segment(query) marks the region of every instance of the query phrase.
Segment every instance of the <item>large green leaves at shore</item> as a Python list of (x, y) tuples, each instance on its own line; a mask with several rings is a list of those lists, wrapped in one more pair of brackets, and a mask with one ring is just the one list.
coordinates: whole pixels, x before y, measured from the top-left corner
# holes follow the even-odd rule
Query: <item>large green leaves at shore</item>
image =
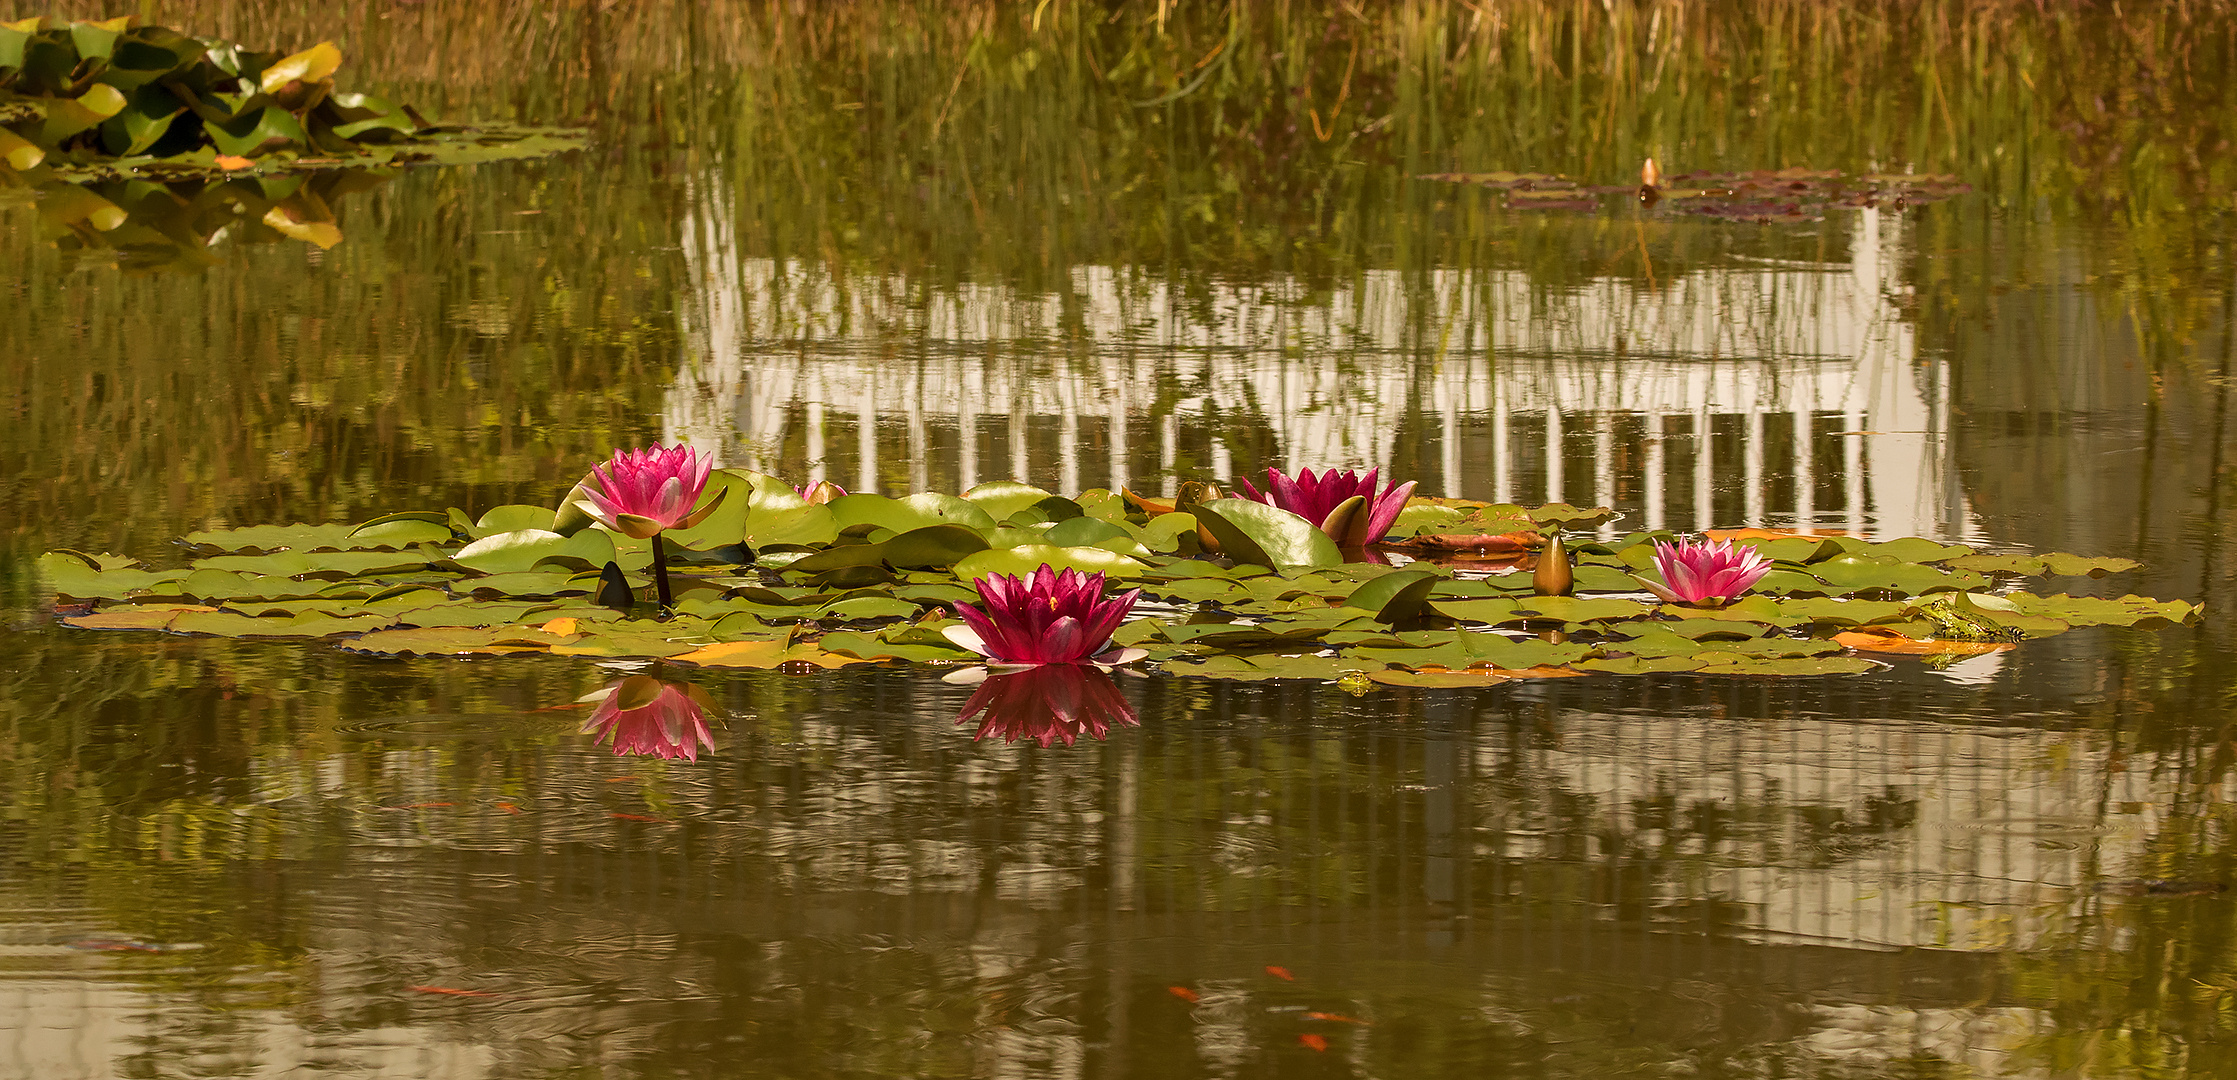
[(38, 17), (0, 24), (0, 164), (35, 180), (185, 179), (321, 168), (529, 156), (578, 147), (580, 138), (556, 131), (433, 126), (407, 104), (337, 90), (332, 79), (344, 58), (332, 43), (321, 42), (295, 53), (257, 51), (125, 17), (95, 22), (51, 22)]
[[(1573, 546), (1577, 596), (1536, 596), (1527, 571), (1482, 563), (1385, 565), (1342, 553), (1303, 518), (1257, 503), (1222, 498), (1184, 512), (1126, 513), (1127, 500), (1096, 490), (1069, 498), (1008, 481), (961, 494), (857, 495), (811, 506), (775, 477), (726, 469), (710, 481), (727, 492), (723, 507), (698, 527), (667, 534), (678, 604), (667, 619), (643, 604), (625, 612), (593, 603), (603, 566), (617, 565), (641, 596), (652, 559), (649, 545), (530, 506), (397, 513), (355, 525), (264, 525), (200, 531), (185, 537), (187, 564), (155, 569), (122, 556), (55, 551), (39, 561), (70, 626), (258, 638), (333, 638), (349, 651), (378, 655), (497, 655), (513, 653), (659, 658), (682, 664), (816, 670), (873, 662), (961, 662), (974, 659), (941, 636), (953, 604), (975, 600), (971, 579), (1050, 565), (1105, 573), (1146, 601), (1116, 636), (1174, 674), (1223, 679), (1365, 679), (1359, 686), (1481, 686), (1521, 677), (1674, 673), (1785, 676), (1861, 673), (1881, 666), (1861, 653), (1977, 653), (2087, 625), (2148, 627), (2195, 621), (2199, 608), (2179, 600), (2040, 595), (2013, 587), (2033, 575), (2105, 576), (2134, 564), (2079, 556), (1989, 554), (1927, 540), (1740, 534), (1776, 565), (1753, 593), (1718, 610), (1659, 603), (1628, 576), (1648, 565), (1654, 532)], [(1541, 525), (1608, 520), (1606, 511), (1420, 500), (1397, 531), (1429, 537), (1514, 523), (1525, 540)]]

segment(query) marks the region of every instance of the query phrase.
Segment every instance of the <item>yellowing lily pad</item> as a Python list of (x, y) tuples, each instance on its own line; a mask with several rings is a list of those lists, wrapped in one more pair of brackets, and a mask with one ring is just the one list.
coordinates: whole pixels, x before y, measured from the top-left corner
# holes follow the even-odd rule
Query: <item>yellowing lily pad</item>
[(135, 605), (130, 607), (117, 608), (57, 619), (62, 625), (84, 629), (142, 630), (167, 630), (174, 616), (184, 613), (203, 613), (216, 612), (216, 608), (198, 605)]
[(672, 662), (709, 667), (772, 669), (791, 663), (801, 663), (827, 669), (872, 662), (863, 658), (827, 651), (813, 644), (763, 640), (720, 643), (670, 657)]

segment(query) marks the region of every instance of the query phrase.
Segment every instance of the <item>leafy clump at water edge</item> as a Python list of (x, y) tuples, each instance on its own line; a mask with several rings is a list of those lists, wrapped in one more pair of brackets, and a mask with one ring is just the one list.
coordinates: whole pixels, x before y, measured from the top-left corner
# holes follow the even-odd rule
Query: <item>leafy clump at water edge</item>
[(332, 77), (344, 57), (327, 41), (297, 52), (259, 51), (124, 17), (101, 21), (58, 22), (37, 18), (0, 23), (0, 177), (12, 173), (34, 185), (52, 181), (184, 180), (232, 175), (423, 163), (453, 164), (543, 155), (580, 147), (580, 134), (549, 129), (431, 124), (408, 104), (336, 89)]

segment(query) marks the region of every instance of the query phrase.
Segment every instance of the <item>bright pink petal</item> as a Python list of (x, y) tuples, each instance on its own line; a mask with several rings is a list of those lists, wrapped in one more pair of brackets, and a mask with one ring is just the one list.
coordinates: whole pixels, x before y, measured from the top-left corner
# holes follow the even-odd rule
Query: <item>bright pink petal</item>
[(1404, 509), (1417, 485), (1416, 481), (1408, 481), (1393, 488), (1374, 502), (1366, 533), (1366, 544), (1378, 543), (1388, 536), (1400, 512)]

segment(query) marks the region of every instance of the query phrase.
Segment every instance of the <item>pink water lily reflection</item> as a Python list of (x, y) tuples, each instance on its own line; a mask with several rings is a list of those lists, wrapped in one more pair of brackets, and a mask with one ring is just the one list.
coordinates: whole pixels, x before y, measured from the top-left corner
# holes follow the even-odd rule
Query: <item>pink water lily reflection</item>
[(1130, 612), (1141, 590), (1134, 589), (1106, 599), (1104, 575), (1067, 569), (1060, 572), (1045, 564), (1023, 577), (995, 574), (974, 581), (985, 608), (956, 604), (956, 614), (966, 625), (944, 629), (945, 637), (999, 665), (1028, 666), (1050, 664), (1122, 665), (1147, 654), (1141, 649), (1112, 648), (1112, 635)]
[(595, 695), (599, 703), (582, 728), (583, 733), (596, 736), (594, 743), (610, 742), (617, 755), (636, 755), (695, 761), (701, 749), (713, 750), (715, 743), (706, 719), (717, 710), (711, 698), (697, 687), (639, 675), (626, 678)]
[(1731, 540), (1708, 542), (1688, 541), (1677, 544), (1657, 541), (1652, 558), (1663, 579), (1660, 583), (1643, 576), (1634, 576), (1641, 585), (1665, 601), (1703, 607), (1721, 606), (1751, 588), (1772, 568), (1772, 562), (1753, 546), (1735, 547)]
[[(1275, 468), (1266, 469), (1267, 487), (1263, 492), (1245, 479), (1238, 482), (1247, 498), (1294, 513), (1313, 523), (1341, 547), (1359, 547), (1384, 540), (1417, 486), (1415, 482), (1394, 483), (1377, 493), (1378, 470), (1369, 469), (1363, 476), (1351, 470), (1326, 469), (1316, 476), (1311, 468), (1301, 470), (1294, 480)], [(1356, 497), (1361, 501), (1353, 505), (1349, 501)]]
[(1112, 727), (1138, 727), (1137, 716), (1108, 673), (1084, 664), (1050, 664), (990, 677), (980, 684), (958, 717), (957, 724), (967, 724), (976, 716), (980, 721), (974, 742), (999, 737), (1007, 744), (1023, 739), (1051, 748), (1059, 742), (1069, 747), (1083, 734), (1101, 741)]

